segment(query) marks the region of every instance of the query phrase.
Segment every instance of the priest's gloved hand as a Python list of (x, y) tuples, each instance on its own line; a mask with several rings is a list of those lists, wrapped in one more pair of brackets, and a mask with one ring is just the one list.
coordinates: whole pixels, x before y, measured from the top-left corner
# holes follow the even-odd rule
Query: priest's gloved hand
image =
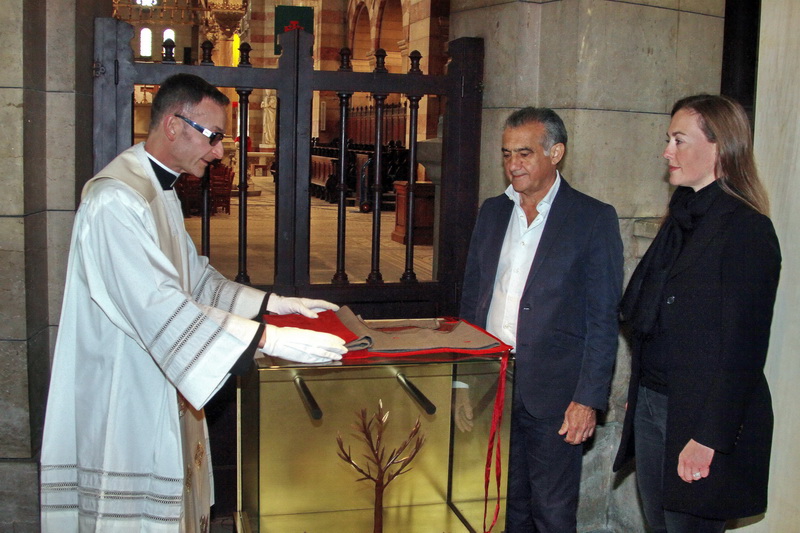
[(271, 294), (267, 304), (267, 311), (282, 315), (296, 313), (311, 318), (318, 318), (318, 312), (327, 310), (338, 311), (340, 306), (324, 300), (289, 297), (282, 297), (276, 294)]
[(344, 340), (337, 336), (327, 333), (291, 327), (278, 327), (270, 324), (266, 325), (264, 346), (260, 350), (267, 354), (291, 361), (305, 363), (322, 363), (334, 360), (340, 360), (342, 355), (348, 351)]

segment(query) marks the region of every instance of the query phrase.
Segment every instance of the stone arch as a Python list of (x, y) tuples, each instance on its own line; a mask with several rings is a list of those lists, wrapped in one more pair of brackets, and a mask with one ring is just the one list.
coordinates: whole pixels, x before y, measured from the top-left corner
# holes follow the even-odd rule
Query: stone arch
[[(431, 74), (443, 74), (446, 57), (444, 50), (448, 35), (449, 1), (428, 3), (427, 12), (415, 12), (414, 19), (421, 27), (420, 36), (412, 38), (410, 31), (412, 17), (411, 0), (349, 0), (347, 10), (347, 43), (353, 53), (353, 70), (367, 72), (375, 67), (374, 53), (379, 47), (387, 51), (386, 66), (390, 73), (405, 73), (409, 67), (408, 53), (413, 50), (419, 50), (423, 57), (420, 66), (424, 72)], [(418, 136), (423, 139), (436, 136), (441, 106), (440, 97), (427, 96), (420, 103)], [(353, 106), (372, 105), (368, 95), (354, 95), (352, 102)], [(400, 95), (390, 95), (385, 104), (401, 103), (403, 99)]]
[(352, 12), (348, 16), (348, 36), (349, 46), (352, 52), (353, 68), (357, 71), (369, 71), (369, 62), (375, 50), (373, 32), (373, 22), (374, 18), (367, 4), (362, 1), (354, 5)]

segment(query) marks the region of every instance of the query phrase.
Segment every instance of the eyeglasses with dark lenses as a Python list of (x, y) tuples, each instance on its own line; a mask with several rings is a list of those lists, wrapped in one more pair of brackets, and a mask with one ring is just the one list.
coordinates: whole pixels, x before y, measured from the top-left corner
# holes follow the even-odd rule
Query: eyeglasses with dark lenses
[(217, 145), (224, 137), (224, 133), (212, 131), (189, 119), (179, 114), (175, 114), (173, 115), (183, 120), (193, 128), (205, 136), (209, 138), (209, 144), (213, 146)]

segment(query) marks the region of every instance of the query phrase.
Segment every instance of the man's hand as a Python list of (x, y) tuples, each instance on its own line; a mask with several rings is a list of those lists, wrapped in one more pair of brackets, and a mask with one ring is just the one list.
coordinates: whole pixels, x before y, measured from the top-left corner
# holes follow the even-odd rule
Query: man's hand
[(271, 294), (267, 304), (267, 311), (282, 315), (295, 313), (300, 314), (309, 318), (318, 318), (318, 313), (327, 310), (338, 311), (340, 306), (324, 300), (288, 297), (282, 297), (276, 294)]
[(455, 388), (454, 407), (453, 405), (455, 423), (458, 429), (462, 432), (471, 432), (474, 426), (473, 419), (473, 411), (471, 401), (469, 395), (469, 388)]
[(591, 407), (577, 403), (573, 401), (569, 405), (565, 413), (564, 421), (558, 433), (560, 435), (566, 435), (565, 442), (575, 445), (581, 444), (593, 435), (596, 425), (596, 411)]
[(691, 483), (707, 477), (710, 473), (710, 466), (714, 456), (715, 450), (699, 443), (692, 439), (684, 447), (679, 456), (679, 461), (677, 471), (679, 477), (687, 483)]
[(342, 355), (348, 351), (342, 338), (332, 334), (291, 327), (279, 327), (267, 324), (263, 340), (263, 347), (259, 348), (264, 353), (291, 361), (305, 363), (325, 363), (341, 359)]

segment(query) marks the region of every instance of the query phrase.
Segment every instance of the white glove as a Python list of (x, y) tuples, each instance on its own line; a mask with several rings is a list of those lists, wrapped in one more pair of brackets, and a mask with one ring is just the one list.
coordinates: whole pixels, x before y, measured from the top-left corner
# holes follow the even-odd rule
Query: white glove
[(279, 327), (267, 324), (264, 348), (259, 349), (264, 353), (291, 361), (305, 363), (316, 363), (329, 362), (333, 360), (340, 360), (342, 355), (348, 351), (345, 345), (345, 341), (339, 337), (328, 333), (290, 327)]
[(296, 313), (311, 318), (318, 318), (318, 312), (327, 310), (338, 311), (340, 306), (324, 300), (288, 297), (282, 297), (276, 294), (271, 294), (267, 304), (267, 311), (282, 315)]

